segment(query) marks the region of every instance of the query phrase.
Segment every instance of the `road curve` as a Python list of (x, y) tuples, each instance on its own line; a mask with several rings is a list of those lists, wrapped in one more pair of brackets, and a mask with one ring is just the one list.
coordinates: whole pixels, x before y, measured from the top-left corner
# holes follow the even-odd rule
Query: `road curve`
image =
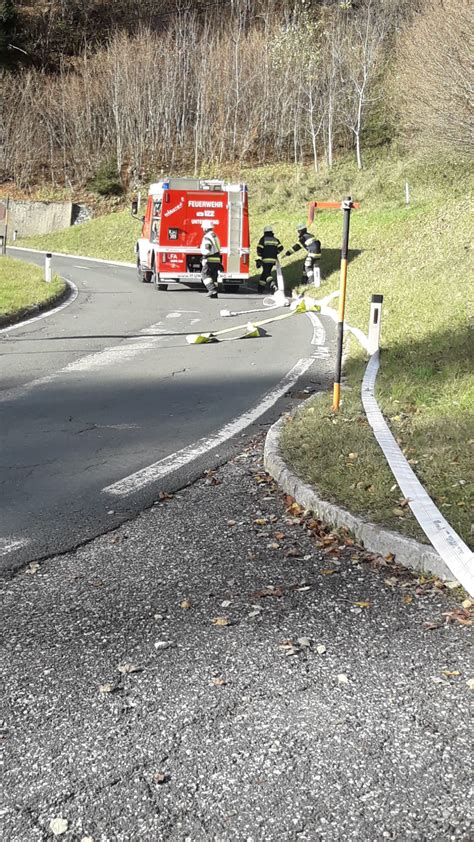
[[(65, 309), (12, 330), (0, 331), (1, 374), (0, 383), (2, 519), (0, 537), (0, 570), (9, 574), (27, 562), (67, 550), (124, 521), (156, 501), (160, 491), (174, 492), (204, 471), (224, 461), (241, 442), (241, 436), (255, 432), (255, 425), (272, 421), (286, 403), (280, 399), (304, 374), (318, 384), (326, 380), (334, 329), (330, 320), (314, 325), (307, 317), (299, 316), (268, 326), (268, 337), (193, 347), (185, 342), (186, 333), (215, 330), (248, 320), (220, 318), (220, 309), (245, 310), (262, 306), (262, 299), (248, 291), (209, 300), (199, 289), (156, 292), (152, 286), (139, 283), (132, 268), (104, 265), (73, 256), (54, 258), (54, 269), (78, 287), (78, 298)], [(44, 257), (32, 252), (21, 257), (40, 264)]]

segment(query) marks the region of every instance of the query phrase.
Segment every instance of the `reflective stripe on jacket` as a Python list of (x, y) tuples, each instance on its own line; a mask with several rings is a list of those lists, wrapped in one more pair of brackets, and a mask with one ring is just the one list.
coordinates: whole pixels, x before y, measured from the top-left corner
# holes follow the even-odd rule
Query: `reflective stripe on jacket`
[(260, 238), (257, 248), (257, 253), (262, 263), (267, 263), (273, 265), (276, 263), (278, 255), (284, 249), (278, 238), (273, 235), (265, 234)]

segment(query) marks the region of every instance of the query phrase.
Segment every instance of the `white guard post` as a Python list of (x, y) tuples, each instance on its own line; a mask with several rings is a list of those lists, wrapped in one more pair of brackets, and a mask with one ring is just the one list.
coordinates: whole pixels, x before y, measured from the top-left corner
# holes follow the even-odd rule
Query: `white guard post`
[(13, 241), (15, 242), (17, 240), (18, 232), (16, 228), (13, 232)]
[(51, 283), (52, 277), (51, 262), (52, 254), (48, 252), (45, 256), (44, 277), (45, 282)]
[(318, 288), (321, 286), (321, 278), (320, 267), (316, 265), (313, 269), (313, 272), (314, 286)]
[(270, 297), (274, 302), (276, 306), (287, 306), (289, 302), (285, 295), (284, 284), (284, 280), (282, 271), (281, 266), (277, 259), (276, 265), (277, 291)]
[(380, 346), (381, 320), (381, 316), (383, 299), (383, 295), (377, 294), (372, 295), (370, 313), (368, 336), (368, 344), (367, 349), (370, 356), (371, 356), (379, 350)]

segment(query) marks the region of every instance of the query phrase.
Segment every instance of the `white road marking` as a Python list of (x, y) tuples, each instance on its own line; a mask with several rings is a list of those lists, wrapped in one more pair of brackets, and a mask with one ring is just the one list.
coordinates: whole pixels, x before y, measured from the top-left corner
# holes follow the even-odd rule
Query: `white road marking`
[(190, 320), (190, 324), (193, 325), (198, 323), (202, 320), (198, 318), (197, 318)]
[[(58, 257), (84, 260), (90, 262), (115, 266), (125, 268), (132, 268), (136, 269), (136, 263), (128, 263), (104, 259), (95, 258), (83, 255), (72, 254), (53, 252), (49, 252), (54, 257)], [(45, 255), (46, 250), (33, 249), (29, 248), (9, 246), (9, 250), (12, 250), (24, 252), (28, 252)]]
[(211, 450), (221, 445), (253, 423), (276, 403), (310, 367), (315, 359), (314, 354), (312, 357), (300, 359), (278, 384), (264, 396), (259, 404), (225, 425), (216, 433), (202, 438), (198, 441), (108, 486), (102, 490), (107, 494), (123, 497), (136, 492), (167, 475), (176, 471)]
[(75, 301), (78, 295), (78, 289), (74, 283), (66, 278), (62, 278), (69, 287), (70, 287), (71, 293), (70, 297), (63, 303), (49, 310), (31, 318), (22, 321), (10, 326), (0, 329), (0, 334), (9, 332), (23, 327), (29, 324), (51, 316), (59, 312), (67, 307)]
[(453, 574), (456, 580), (460, 582), (470, 595), (474, 597), (474, 555), (442, 515), (420, 482), (407, 461), (383, 417), (374, 396), (375, 382), (379, 366), (379, 352), (371, 356), (363, 379), (361, 392), (362, 400), (368, 421), (372, 428), (376, 439), (402, 492), (418, 522), (434, 547)]
[(167, 314), (166, 318), (168, 319), (179, 318), (182, 316), (181, 312), (170, 312), (172, 313)]
[(3, 556), (20, 548), (29, 544), (30, 540), (26, 538), (0, 537), (0, 556)]

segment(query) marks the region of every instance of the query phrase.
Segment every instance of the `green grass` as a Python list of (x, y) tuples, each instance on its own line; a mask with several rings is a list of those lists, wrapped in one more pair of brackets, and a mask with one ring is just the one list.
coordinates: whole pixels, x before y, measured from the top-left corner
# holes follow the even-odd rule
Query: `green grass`
[[(305, 220), (308, 200), (335, 200), (351, 194), (363, 207), (352, 214), (347, 310), (348, 321), (366, 332), (371, 294), (384, 294), (382, 333), (383, 356), (377, 391), (378, 401), (419, 477), (448, 520), (469, 544), (472, 540), (472, 465), (473, 411), (472, 338), (469, 332), (469, 317), (473, 312), (471, 247), (472, 205), (468, 199), (473, 177), (464, 164), (441, 158), (435, 161), (402, 155), (394, 148), (368, 153), (364, 172), (357, 172), (351, 158), (344, 158), (329, 172), (314, 173), (314, 168), (273, 165), (240, 171), (235, 168), (201, 174), (240, 179), (249, 183), (252, 243), (256, 244), (264, 224), (272, 223), (285, 246), (295, 242), (295, 224)], [(351, 340), (345, 369), (346, 381), (341, 412), (334, 418), (329, 395), (298, 414), (285, 428), (282, 447), (299, 474), (316, 486), (322, 496), (408, 534), (421, 536), (410, 511), (395, 514), (401, 495), (364, 418), (359, 393), (366, 358), (355, 340)], [(125, 210), (46, 237), (34, 237), (25, 242), (35, 247), (133, 262), (133, 247), (141, 226)], [(337, 289), (342, 218), (338, 211), (318, 212), (314, 227), (323, 244), (321, 295)], [(290, 287), (299, 284), (302, 261), (296, 255), (285, 263), (285, 277)], [(411, 207), (405, 208), (405, 180), (411, 188)]]
[(46, 283), (43, 279), (43, 270), (36, 266), (5, 256), (0, 256), (0, 318), (14, 316), (29, 308), (44, 304), (49, 301), (54, 300), (65, 288), (65, 282), (57, 276), (54, 276), (51, 283)]

